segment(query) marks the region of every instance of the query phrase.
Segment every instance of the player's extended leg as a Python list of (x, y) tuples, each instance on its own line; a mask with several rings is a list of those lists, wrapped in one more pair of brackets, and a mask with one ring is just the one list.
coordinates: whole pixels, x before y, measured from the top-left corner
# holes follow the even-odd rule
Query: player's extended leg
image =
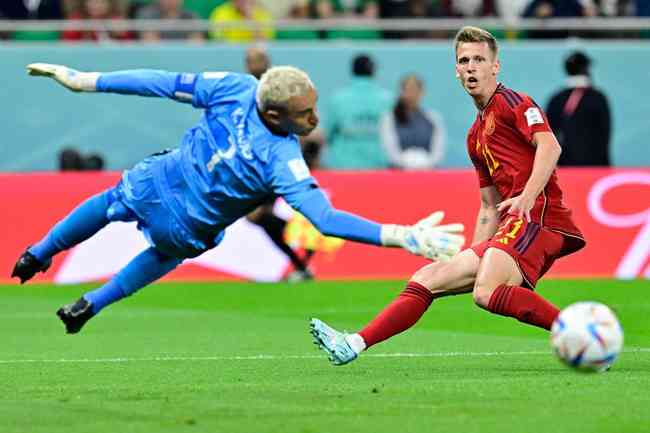
[(286, 221), (269, 212), (268, 212), (261, 215), (259, 219), (256, 223), (261, 227), (262, 227), (274, 244), (288, 257), (296, 271), (298, 271), (306, 274), (309, 273), (305, 263), (303, 261), (289, 245), (284, 241), (284, 231), (287, 225)]
[(54, 255), (75, 245), (89, 238), (106, 225), (109, 221), (107, 212), (116, 199), (116, 194), (113, 187), (87, 199), (54, 226), (43, 239), (28, 248), (20, 257), (16, 263), (12, 273), (12, 277), (18, 276), (23, 283), (30, 279), (38, 272), (47, 270), (51, 263), (51, 259)]
[(495, 248), (488, 248), (481, 260), (473, 293), (474, 300), (477, 305), (493, 313), (505, 316), (513, 317), (522, 322), (550, 330), (551, 325), (559, 313), (558, 308), (530, 289), (522, 287), (523, 279), (521, 272), (514, 259), (505, 251)]
[(89, 319), (107, 306), (123, 298), (131, 295), (143, 287), (160, 278), (178, 266), (184, 259), (166, 256), (151, 246), (132, 260), (122, 270), (101, 287), (85, 294), (74, 303), (64, 306), (57, 311), (57, 315), (65, 323), (67, 333), (77, 333)]
[(402, 332), (413, 326), (426, 311), (434, 299), (447, 296), (471, 292), (474, 285), (476, 273), (479, 265), (479, 258), (472, 250), (468, 249), (460, 253), (448, 262), (435, 262), (423, 267), (415, 273), (402, 293), (378, 315), (359, 332), (354, 334), (343, 334), (318, 319), (311, 319), (311, 332), (317, 345), (327, 352), (330, 359), (335, 365), (343, 365), (355, 359), (361, 351)]

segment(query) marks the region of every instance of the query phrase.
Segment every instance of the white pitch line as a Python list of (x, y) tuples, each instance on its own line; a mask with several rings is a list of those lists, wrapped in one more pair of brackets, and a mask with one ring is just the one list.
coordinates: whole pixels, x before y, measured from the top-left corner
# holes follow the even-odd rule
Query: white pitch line
[[(183, 356), (168, 356), (133, 358), (104, 358), (92, 359), (88, 358), (74, 359), (10, 359), (0, 360), (0, 364), (54, 363), (116, 363), (149, 362), (190, 361), (223, 361), (268, 360), (313, 359), (317, 359), (324, 358), (324, 355), (289, 355), (283, 356), (259, 354), (261, 355), (235, 356), (207, 356), (203, 357)], [(553, 353), (549, 350), (548, 351), (482, 352), (444, 352), (422, 353), (392, 353), (364, 354), (363, 358), (424, 358), (447, 357), (482, 357), (505, 356), (527, 356), (548, 355)], [(630, 348), (623, 351), (623, 353), (650, 353), (650, 348)]]

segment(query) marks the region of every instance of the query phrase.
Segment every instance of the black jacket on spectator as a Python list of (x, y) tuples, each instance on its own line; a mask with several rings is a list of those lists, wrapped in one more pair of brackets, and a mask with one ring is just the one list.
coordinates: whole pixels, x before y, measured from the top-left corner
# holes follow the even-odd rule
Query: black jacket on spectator
[(563, 89), (552, 97), (547, 108), (547, 115), (551, 126), (562, 148), (562, 152), (558, 164), (565, 166), (610, 166), (609, 146), (611, 129), (610, 111), (607, 99), (603, 93), (589, 85)]
[(0, 0), (0, 16), (10, 19), (62, 19), (63, 17), (62, 5), (60, 0), (42, 0), (34, 4), (36, 10), (30, 10), (28, 9), (24, 0)]

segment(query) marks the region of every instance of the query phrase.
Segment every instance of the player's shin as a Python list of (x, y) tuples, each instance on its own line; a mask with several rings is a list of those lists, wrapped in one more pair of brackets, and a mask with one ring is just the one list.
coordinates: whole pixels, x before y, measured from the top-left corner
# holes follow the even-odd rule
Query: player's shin
[(178, 266), (182, 261), (182, 259), (165, 256), (151, 247), (137, 256), (124, 268), (109, 281), (101, 287), (84, 295), (84, 298), (92, 304), (93, 313), (96, 314), (105, 307), (123, 298), (131, 295), (143, 287), (162, 277)]
[(29, 250), (39, 261), (45, 262), (56, 254), (62, 251), (70, 248), (89, 238), (106, 225), (109, 221), (107, 215), (107, 211), (113, 200), (112, 195), (114, 190), (110, 189), (91, 197), (82, 203), (54, 226), (43, 239), (31, 246)]
[(487, 308), (490, 312), (504, 316), (513, 317), (522, 322), (548, 330), (550, 330), (552, 323), (559, 313), (559, 309), (554, 305), (533, 291), (519, 286), (500, 285), (495, 289), (490, 298)]
[(426, 311), (434, 299), (434, 295), (424, 286), (414, 281), (410, 281), (403, 292), (364, 328), (359, 333), (363, 340), (367, 348), (387, 339), (404, 331), (413, 326)]

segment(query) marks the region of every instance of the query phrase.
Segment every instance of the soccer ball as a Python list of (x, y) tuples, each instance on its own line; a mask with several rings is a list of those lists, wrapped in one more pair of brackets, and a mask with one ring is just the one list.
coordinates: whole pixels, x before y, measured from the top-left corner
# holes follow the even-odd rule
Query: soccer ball
[(584, 371), (605, 371), (615, 360), (623, 347), (623, 332), (618, 320), (612, 311), (605, 305), (595, 302), (578, 302), (563, 309), (552, 325), (551, 332), (551, 344), (560, 360), (571, 367)]

